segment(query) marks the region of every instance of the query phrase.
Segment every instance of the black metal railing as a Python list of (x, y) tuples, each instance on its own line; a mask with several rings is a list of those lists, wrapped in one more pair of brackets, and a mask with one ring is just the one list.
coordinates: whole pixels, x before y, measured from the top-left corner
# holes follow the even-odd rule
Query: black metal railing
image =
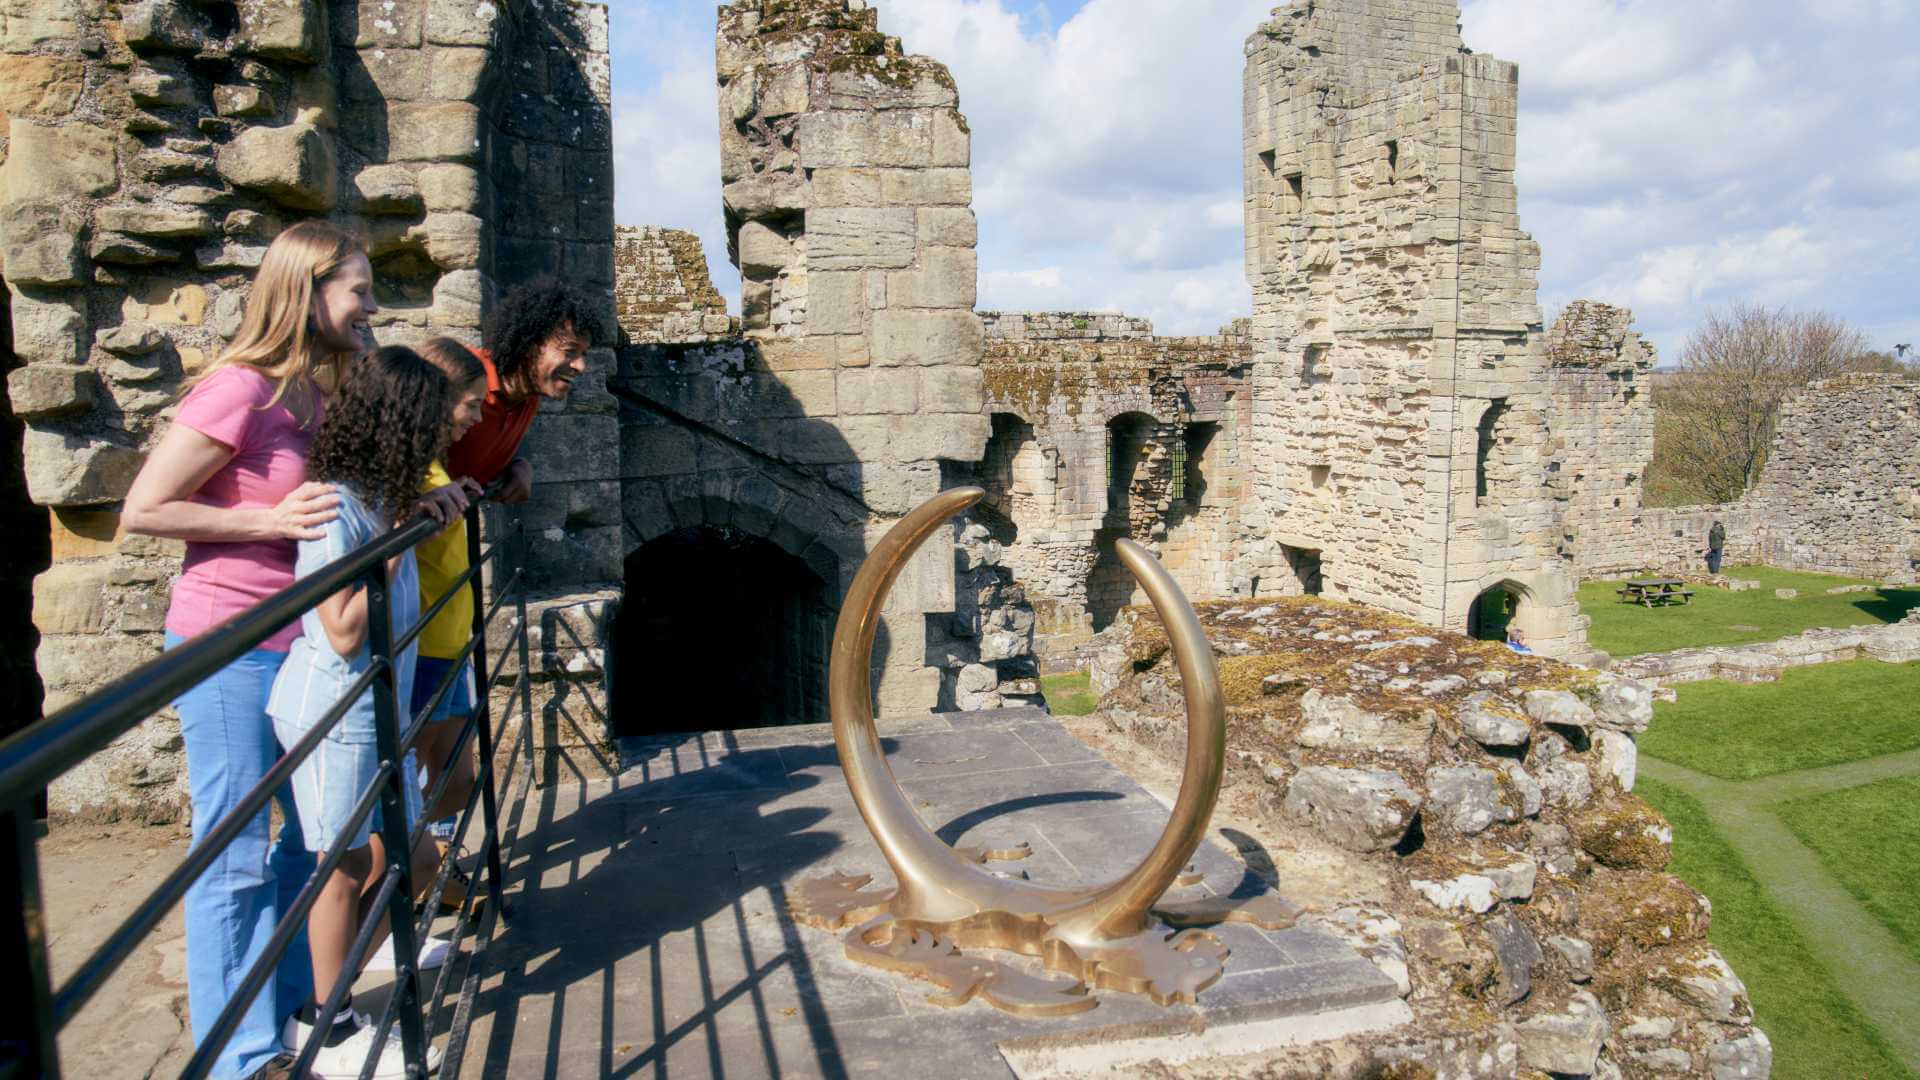
[[(425, 519), (397, 529), (0, 743), (0, 866), (14, 869), (15, 886), (0, 885), (0, 971), (10, 971), (15, 1008), (0, 1011), (0, 1079), (61, 1076), (57, 1036), (226, 848), (245, 830), (360, 697), (372, 692), (380, 768), (311, 878), (277, 924), (269, 942), (179, 1075), (205, 1077), (254, 998), (265, 988), (356, 833), (378, 805), (387, 863), (369, 911), (385, 912), (396, 960), (395, 987), (379, 1020), (361, 1077), (370, 1076), (396, 1021), (409, 1076), (424, 1078), (429, 1070), (428, 1023), (443, 1001), (454, 966), (450, 955), (429, 995), (421, 995), (418, 949), (436, 914), (476, 810), (482, 822), (480, 852), (488, 907), (477, 939), (484, 942), (496, 921), (505, 917), (500, 821), (501, 789), (510, 790), (522, 750), (531, 770), (532, 738), (523, 537), (516, 525), (482, 551), (477, 511), (468, 511), (469, 568), (403, 634), (393, 634), (387, 561), (435, 534), (439, 526)], [(367, 587), (369, 666), (344, 695), (203, 838), (57, 990), (51, 984), (33, 801), (50, 783), (340, 590)], [(407, 821), (403, 783), (418, 783), (405, 764), (434, 711), (451, 691), (469, 657), (474, 663), (475, 705), (422, 807), (435, 807), (458, 770), (452, 766), (477, 741), (476, 781), (415, 920), (411, 854), (432, 823)], [(393, 660), (464, 587), (474, 596), (473, 633), (424, 708), (403, 726)], [(489, 691), (495, 669), (486, 642), (489, 625), (507, 603), (514, 604), (514, 625), (501, 643), (502, 658), (517, 646), (519, 678), (503, 703), (502, 715), (521, 707), (520, 744), (508, 757), (507, 783), (496, 784), (496, 738)], [(353, 943), (336, 984), (328, 988), (312, 1031), (324, 1034), (341, 1008), (382, 919), (370, 915)], [(457, 953), (481, 892), (469, 887), (459, 907), (451, 946)], [(456, 1006), (449, 1056), (457, 1058), (473, 994), (469, 985)], [(303, 1075), (322, 1044), (317, 1036), (299, 1051), (294, 1075)], [(491, 565), (491, 601), (482, 587), (483, 571)]]

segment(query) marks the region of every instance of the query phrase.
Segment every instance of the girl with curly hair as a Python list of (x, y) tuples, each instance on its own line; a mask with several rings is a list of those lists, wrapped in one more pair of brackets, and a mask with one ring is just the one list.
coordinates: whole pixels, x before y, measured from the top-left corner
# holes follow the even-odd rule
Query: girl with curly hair
[[(325, 410), (326, 392), (370, 343), (369, 318), (378, 311), (368, 256), (355, 237), (317, 220), (286, 228), (270, 245), (254, 278), (239, 331), (211, 369), (194, 383), (126, 496), (121, 522), (129, 532), (185, 541), (185, 558), (164, 624), (168, 649), (204, 632), (293, 583), (296, 541), (317, 536), (335, 515), (332, 489), (308, 478), (305, 459)], [(314, 865), (283, 790), (282, 827), (276, 842), (265, 810), (256, 816), (185, 894), (188, 1006), (197, 1042), (204, 1037), (267, 945), (278, 920), (310, 876)], [(265, 708), (271, 686), (300, 628), (291, 624), (175, 701), (185, 742), (195, 843), (221, 823), (282, 755)], [(305, 948), (286, 953), (273, 984), (254, 998), (212, 1066), (215, 1080), (236, 1080), (272, 1071), (280, 1054), (281, 1022), (312, 990)]]
[[(451, 388), (447, 377), (409, 348), (389, 345), (359, 364), (340, 388), (314, 441), (307, 468), (313, 479), (334, 485), (338, 516), (314, 538), (300, 542), (295, 577), (306, 577), (382, 536), (413, 513), (421, 480), (448, 444)], [(298, 743), (369, 667), (367, 590), (356, 586), (339, 592), (302, 617), (304, 635), (293, 643), (266, 707), (282, 745)], [(363, 692), (294, 775), (292, 783), (299, 823), (310, 851), (324, 851), (341, 837), (354, 807), (378, 771), (373, 696)], [(316, 994), (286, 1026), (283, 1042), (301, 1046), (316, 1019), (318, 998), (331, 993), (362, 920), (373, 915), (369, 882), (377, 858), (370, 845), (371, 822), (364, 821), (352, 832), (347, 855), (324, 884), (306, 925)], [(311, 1073), (316, 1077), (357, 1076), (371, 1048), (373, 1031), (348, 1007), (325, 1034)], [(421, 612), (416, 557), (411, 548), (388, 561), (390, 616), (395, 639), (417, 623)], [(417, 646), (411, 645), (393, 659), (398, 702), (410, 702)], [(378, 1078), (405, 1074), (398, 1040), (387, 1041), (374, 1074)], [(409, 819), (417, 820), (421, 809), (413, 755), (409, 752), (404, 785)], [(444, 958), (445, 942), (427, 942), (419, 966), (435, 966)]]

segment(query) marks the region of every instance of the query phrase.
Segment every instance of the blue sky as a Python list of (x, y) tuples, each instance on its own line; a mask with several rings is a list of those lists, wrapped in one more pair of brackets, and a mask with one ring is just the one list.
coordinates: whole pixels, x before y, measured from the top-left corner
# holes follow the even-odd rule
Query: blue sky
[[(1521, 63), (1520, 204), (1522, 223), (1544, 245), (1541, 302), (1550, 310), (1583, 296), (1630, 306), (1666, 362), (1676, 358), (1689, 329), (1707, 308), (1739, 300), (1823, 309), (1858, 323), (1878, 345), (1920, 341), (1920, 246), (1920, 4), (1900, 0), (1466, 0), (1462, 18), (1469, 47)], [(1239, 113), (1242, 43), (1276, 0), (875, 0), (883, 30), (952, 67), (973, 132), (983, 308), (1121, 310), (1152, 318), (1160, 333), (1206, 333), (1251, 308), (1241, 262)], [(613, 11), (618, 220), (693, 229), (704, 237), (718, 284), (737, 303), (737, 278), (726, 264), (720, 218), (710, 0), (615, 0)]]

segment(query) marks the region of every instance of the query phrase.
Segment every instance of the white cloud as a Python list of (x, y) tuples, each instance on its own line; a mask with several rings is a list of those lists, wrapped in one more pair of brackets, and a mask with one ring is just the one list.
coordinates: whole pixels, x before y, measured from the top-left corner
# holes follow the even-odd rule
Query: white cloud
[[(1920, 49), (1920, 3), (1884, 0), (1465, 0), (1462, 27), (1470, 47), (1521, 64), (1519, 182), (1522, 222), (1543, 244), (1542, 304), (1552, 309), (1582, 295), (1629, 305), (1669, 359), (1705, 308), (1738, 299), (1820, 306), (1882, 335), (1920, 341), (1911, 285), (1920, 268)], [(1050, 12), (1016, 0), (879, 0), (881, 28), (952, 68), (973, 133), (983, 307), (1117, 309), (1152, 318), (1163, 333), (1206, 333), (1251, 308), (1241, 266), (1240, 84), (1243, 42), (1277, 0), (1056, 0)], [(737, 298), (720, 223), (710, 1), (622, 0), (614, 8), (619, 220), (689, 227), (702, 234), (722, 290)]]

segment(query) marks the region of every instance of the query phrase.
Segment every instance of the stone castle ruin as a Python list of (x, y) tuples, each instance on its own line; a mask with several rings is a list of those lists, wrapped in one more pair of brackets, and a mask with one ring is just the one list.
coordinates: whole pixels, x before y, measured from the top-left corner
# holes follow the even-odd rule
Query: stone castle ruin
[[(1282, 7), (1246, 41), (1244, 156), (1250, 317), (1206, 337), (1157, 337), (1145, 321), (1108, 313), (978, 313), (969, 127), (948, 69), (905, 48), (864, 0), (746, 0), (719, 8), (716, 65), (727, 253), (743, 277), (741, 308), (730, 312), (691, 233), (614, 224), (607, 8), (571, 0), (52, 0), (0, 7), (0, 107), (8, 118), (0, 213), (10, 343), (7, 405), (25, 440), (0, 495), (29, 538), (10, 565), (9, 656), (34, 655), (49, 712), (155, 654), (179, 546), (125, 535), (117, 506), (183, 387), (237, 329), (249, 275), (276, 230), (311, 215), (346, 223), (368, 239), (381, 287), (383, 343), (449, 333), (471, 340), (502, 288), (550, 272), (602, 289), (622, 331), (563, 406), (543, 412), (526, 447), (540, 482), (519, 515), (532, 537), (543, 700), (578, 738), (824, 719), (826, 639), (854, 569), (890, 523), (941, 488), (977, 482), (990, 492), (945, 545), (929, 544), (895, 589), (873, 662), (883, 715), (1037, 701), (1038, 674), (1087, 666), (1095, 636), (1140, 598), (1112, 553), (1118, 536), (1146, 543), (1196, 600), (1315, 595), (1359, 603), (1451, 630), (1496, 634), (1511, 619), (1549, 656), (1588, 654), (1572, 588), (1581, 574), (1657, 562), (1678, 518), (1640, 507), (1639, 475), (1651, 451), (1651, 352), (1622, 310), (1582, 302), (1547, 329), (1535, 297), (1539, 252), (1515, 213), (1516, 68), (1463, 47), (1455, 0), (1319, 0)], [(181, 806), (179, 738), (164, 716), (54, 792), (61, 813), (119, 804), (167, 815)], [(1825, 548), (1788, 524), (1768, 551)], [(35, 671), (12, 674), (16, 699), (32, 701)]]

